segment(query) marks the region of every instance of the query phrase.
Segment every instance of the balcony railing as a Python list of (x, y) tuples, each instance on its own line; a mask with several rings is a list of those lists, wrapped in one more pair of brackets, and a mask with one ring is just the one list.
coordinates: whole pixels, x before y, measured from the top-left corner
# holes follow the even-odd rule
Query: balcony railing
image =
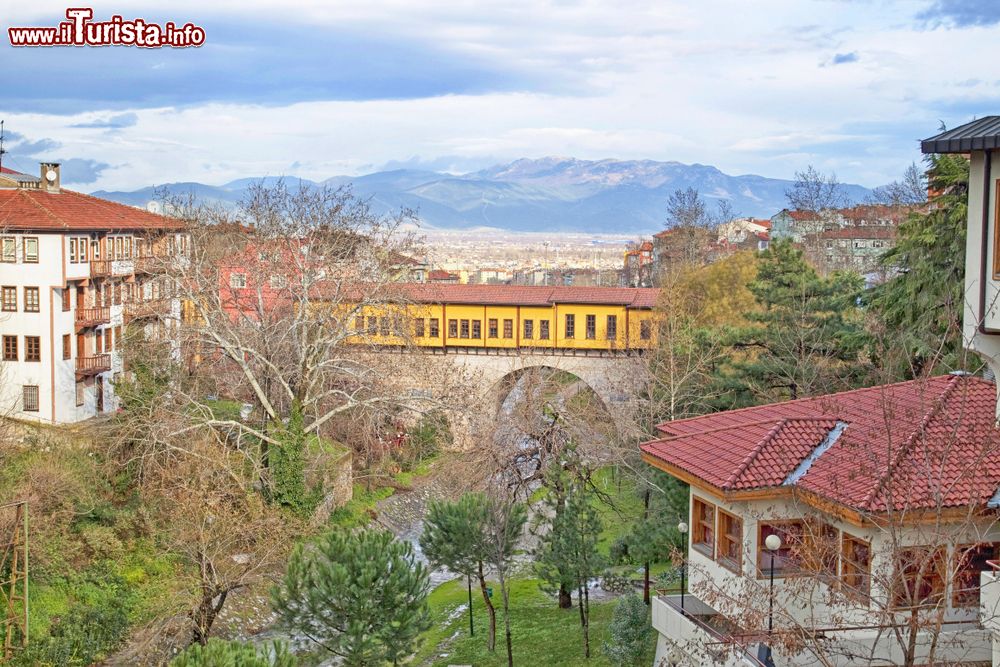
[(92, 307), (77, 308), (76, 312), (75, 321), (78, 328), (84, 328), (98, 326), (102, 324), (106, 324), (110, 322), (110, 307), (104, 306)]
[(137, 319), (154, 318), (165, 316), (168, 312), (169, 306), (169, 302), (161, 299), (153, 299), (145, 301), (129, 302), (125, 303), (123, 309), (123, 317), (125, 321), (129, 321)]
[(92, 260), (90, 263), (90, 274), (92, 278), (111, 276), (127, 276), (132, 274), (136, 271), (134, 259), (114, 259)]
[(79, 375), (93, 375), (111, 370), (111, 354), (97, 354), (99, 355), (77, 357), (76, 362), (76, 370)]

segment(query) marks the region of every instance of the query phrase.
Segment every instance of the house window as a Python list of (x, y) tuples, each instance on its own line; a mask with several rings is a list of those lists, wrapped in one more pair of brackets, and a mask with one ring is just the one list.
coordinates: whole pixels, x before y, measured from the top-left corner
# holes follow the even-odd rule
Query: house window
[(3, 335), (3, 361), (18, 361), (18, 340), (17, 336), (9, 335)]
[(607, 340), (615, 340), (617, 337), (617, 319), (616, 315), (608, 315), (606, 325), (606, 336)]
[(430, 318), (429, 325), (429, 333), (431, 337), (436, 338), (439, 336), (439, 322), (438, 318)]
[(460, 338), (467, 339), (469, 338), (470, 332), (469, 320), (463, 318), (460, 322)]
[(39, 387), (36, 385), (23, 385), (22, 410), (26, 412), (39, 412)]
[(100, 243), (96, 240), (92, 240), (90, 243), (91, 255), (92, 260), (99, 260), (101, 256), (100, 247)]
[(586, 317), (586, 339), (591, 340), (596, 339), (596, 315), (587, 314)]
[(841, 564), (841, 581), (845, 592), (867, 599), (870, 593), (870, 581), (871, 549), (869, 543), (844, 533), (842, 541)]
[(692, 535), (691, 539), (692, 547), (710, 558), (714, 557), (715, 515), (715, 506), (697, 498), (693, 498), (692, 505)]
[(354, 328), (357, 333), (363, 332), (365, 324), (364, 316), (358, 315), (360, 316), (355, 316), (354, 321)]
[(367, 333), (372, 336), (376, 335), (378, 328), (378, 322), (377, 317), (371, 316), (367, 318)]
[(936, 606), (944, 600), (947, 558), (945, 549), (926, 546), (920, 546), (899, 550), (895, 555), (895, 568), (891, 588), (891, 607), (898, 609), (908, 609), (925, 606)]
[(25, 336), (25, 362), (40, 362), (41, 358), (41, 353), (40, 336)]
[(379, 334), (382, 336), (388, 336), (390, 333), (390, 322), (388, 317), (383, 316), (379, 318)]
[(565, 330), (564, 334), (565, 338), (569, 339), (573, 339), (575, 336), (575, 315), (571, 314), (567, 314), (565, 317)]
[(23, 261), (27, 263), (38, 263), (39, 259), (38, 242), (38, 237), (24, 237), (23, 242)]
[(62, 337), (62, 352), (64, 360), (69, 360), (71, 357), (72, 346), (71, 343), (71, 338), (70, 334), (64, 334)]
[[(773, 569), (775, 576), (785, 576), (797, 574), (801, 571), (801, 558), (803, 551), (803, 522), (795, 520), (758, 524), (758, 547), (757, 562), (759, 571), (765, 575), (771, 573), (773, 558)], [(781, 539), (781, 547), (774, 552), (765, 547), (765, 539), (774, 533)]]
[(272, 290), (277, 290), (284, 289), (287, 285), (287, 278), (282, 275), (273, 275), (269, 277), (269, 285)]
[(481, 339), (481, 320), (473, 320), (471, 324), (472, 324), (472, 339)]
[(123, 242), (124, 244), (124, 254), (123, 252), (125, 258), (132, 258), (132, 237), (125, 237)]
[(492, 318), (488, 320), (488, 337), (494, 339), (498, 337), (498, 319)]
[(980, 607), (980, 573), (991, 569), (989, 562), (1000, 557), (1000, 543), (984, 543), (986, 544), (966, 545), (957, 547), (955, 557), (955, 574), (953, 582), (952, 607), (959, 608)]
[(833, 526), (821, 521), (807, 519), (803, 525), (803, 545), (798, 555), (803, 568), (829, 580), (837, 578), (838, 558), (841, 551), (840, 536), (839, 531)]
[(70, 311), (71, 305), (70, 293), (68, 289), (62, 289), (61, 292), (61, 303), (62, 311), (66, 312)]
[(238, 289), (246, 288), (247, 284), (246, 277), (246, 273), (231, 273), (229, 282), (231, 288)]
[(742, 520), (719, 509), (718, 516), (718, 538), (717, 553), (718, 562), (733, 571), (739, 573), (742, 567), (743, 526)]
[(424, 318), (414, 318), (414, 335), (419, 338), (424, 337), (425, 333), (425, 323)]
[(88, 241), (86, 237), (82, 237), (78, 239), (78, 258), (79, 262), (84, 263), (88, 261), (87, 254), (87, 247)]
[(544, 319), (539, 321), (539, 340), (549, 340), (549, 320)]
[(74, 264), (78, 262), (77, 255), (77, 238), (70, 238), (69, 243), (70, 251), (70, 255), (69, 262)]
[(640, 340), (650, 340), (652, 331), (651, 322), (648, 320), (640, 320)]
[(523, 339), (529, 340), (533, 338), (533, 332), (534, 322), (530, 319), (526, 319), (523, 323)]
[(513, 338), (513, 319), (504, 319), (503, 330), (503, 336), (505, 339), (509, 339)]
[(16, 261), (16, 239), (13, 237), (2, 237), (2, 251), (0, 251), (0, 261), (7, 263), (12, 263)]
[(114, 237), (114, 259), (121, 259), (123, 255), (122, 246), (122, 237)]
[(458, 319), (449, 319), (448, 324), (448, 336), (451, 338), (458, 338)]
[(9, 312), (13, 312), (17, 310), (17, 288), (13, 286), (2, 286), (2, 311)]
[(40, 308), (40, 293), (38, 287), (24, 287), (24, 312), (39, 312)]
[(84, 405), (85, 399), (85, 383), (81, 381), (76, 382), (76, 406), (80, 406)]
[(109, 327), (104, 330), (104, 348), (105, 352), (110, 352), (114, 350), (113, 345), (112, 328)]
[(103, 342), (104, 338), (101, 331), (97, 331), (95, 334), (95, 354), (102, 354), (104, 351), (103, 346)]

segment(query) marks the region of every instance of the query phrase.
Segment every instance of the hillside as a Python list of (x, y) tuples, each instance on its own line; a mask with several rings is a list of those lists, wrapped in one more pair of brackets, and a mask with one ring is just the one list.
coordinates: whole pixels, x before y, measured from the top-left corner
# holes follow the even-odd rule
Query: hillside
[[(350, 182), (358, 195), (370, 199), (377, 210), (386, 212), (403, 207), (416, 209), (426, 226), (445, 229), (464, 229), (485, 226), (515, 231), (556, 231), (648, 233), (662, 229), (667, 198), (676, 189), (695, 187), (710, 204), (727, 199), (737, 214), (768, 218), (785, 206), (785, 193), (792, 181), (753, 175), (730, 176), (711, 166), (675, 162), (602, 160), (595, 161), (550, 157), (538, 159), (522, 159), (476, 172), (458, 175), (418, 170), (381, 171), (357, 177), (335, 176), (321, 182), (336, 187)], [(161, 187), (175, 194), (193, 194), (202, 201), (230, 206), (238, 201), (255, 178), (243, 178), (218, 186), (189, 182), (165, 184)], [(152, 186), (133, 191), (96, 191), (94, 195), (141, 207), (156, 199), (156, 187)], [(862, 200), (869, 190), (857, 185), (843, 185), (846, 196), (854, 200)], [(315, 186), (316, 182), (294, 178), (294, 182)]]

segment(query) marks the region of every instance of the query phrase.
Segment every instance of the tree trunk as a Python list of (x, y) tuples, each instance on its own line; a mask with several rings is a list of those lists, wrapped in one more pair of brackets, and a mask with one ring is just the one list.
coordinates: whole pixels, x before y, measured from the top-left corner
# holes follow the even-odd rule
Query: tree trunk
[(488, 628), (487, 647), (490, 652), (495, 651), (496, 619), (496, 612), (488, 592), (482, 564), (481, 560), (478, 564), (478, 578), (485, 605), (487, 609), (489, 621)]
[[(193, 626), (192, 641), (205, 646), (208, 642), (213, 624), (224, 604), (227, 596), (226, 592), (216, 595), (213, 590), (203, 589), (202, 598), (197, 608), (191, 612)], [(219, 597), (219, 603), (213, 604), (214, 597)]]
[[(643, 598), (644, 602), (648, 607), (650, 604), (650, 562), (647, 560), (644, 564), (644, 579)], [(648, 486), (647, 486), (644, 492), (644, 498), (643, 521), (647, 520), (649, 511), (650, 499), (651, 492)]]
[(585, 652), (585, 658), (589, 659), (590, 655), (589, 634), (589, 588), (585, 583), (583, 591), (584, 602), (583, 605), (583, 612), (584, 620), (583, 629)]
[(506, 582), (504, 566), (498, 568), (498, 573), (502, 595), (505, 625), (505, 640), (506, 646), (508, 667), (513, 667), (512, 644), (512, 636), (510, 623), (509, 604), (509, 593)]
[(560, 609), (570, 609), (572, 606), (572, 600), (571, 595), (564, 584), (561, 584), (558, 592), (558, 604)]

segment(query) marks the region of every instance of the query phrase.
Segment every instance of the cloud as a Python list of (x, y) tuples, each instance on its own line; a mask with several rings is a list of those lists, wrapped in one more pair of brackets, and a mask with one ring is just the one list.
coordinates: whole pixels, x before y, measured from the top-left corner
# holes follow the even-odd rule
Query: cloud
[(839, 53), (835, 54), (832, 60), (832, 65), (837, 65), (858, 62), (859, 57), (857, 52), (851, 52), (849, 53)]
[(72, 158), (60, 160), (61, 168), (61, 182), (70, 185), (84, 185), (96, 182), (103, 172), (111, 166), (108, 164), (90, 159)]
[(120, 129), (134, 126), (138, 120), (138, 116), (134, 113), (124, 113), (110, 116), (100, 117), (90, 121), (73, 124), (69, 127), (76, 128), (93, 128)]
[(467, 156), (446, 155), (433, 158), (424, 158), (420, 156), (412, 156), (405, 160), (390, 160), (377, 169), (380, 171), (401, 170), (413, 170), (455, 174), (463, 174), (483, 169), (498, 163), (497, 158), (487, 155), (473, 157)]
[(1000, 23), (1000, 15), (995, 0), (935, 0), (929, 7), (917, 14), (917, 19), (933, 25), (943, 24), (958, 27), (981, 26), (990, 26)]

